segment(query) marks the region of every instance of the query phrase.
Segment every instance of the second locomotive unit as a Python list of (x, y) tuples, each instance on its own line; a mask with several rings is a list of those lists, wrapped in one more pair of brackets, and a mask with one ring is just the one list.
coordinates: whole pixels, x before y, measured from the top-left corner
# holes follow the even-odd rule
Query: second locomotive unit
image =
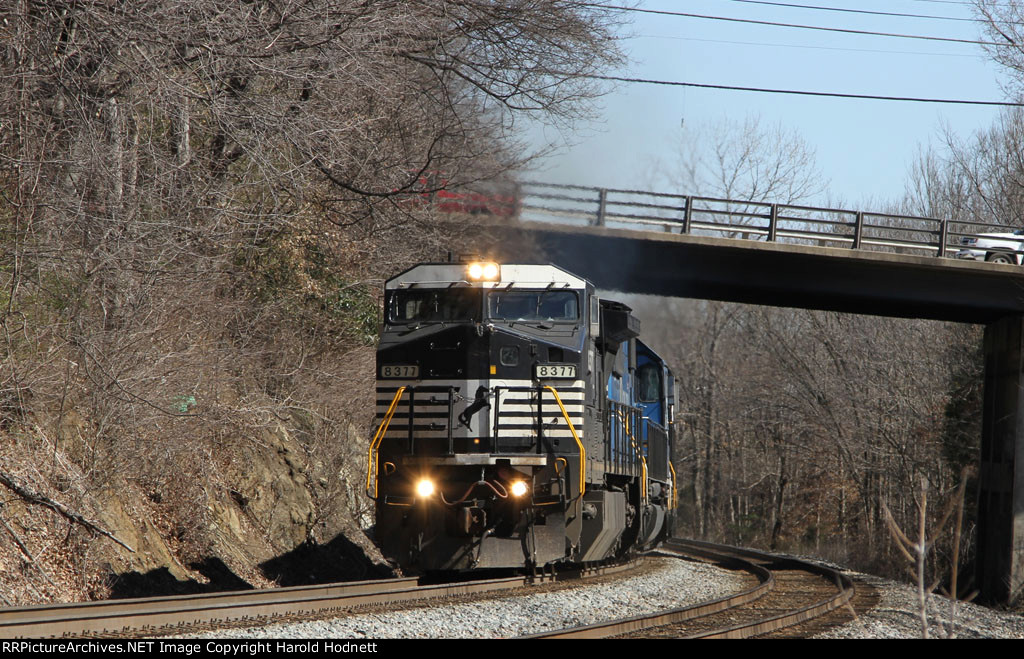
[(656, 353), (639, 340), (639, 321), (624, 304), (599, 298), (592, 284), (553, 265), (516, 265), (476, 262), (418, 265), (388, 280), (385, 287), (385, 320), (377, 354), (377, 431), (370, 443), (366, 488), (376, 504), (376, 539), (385, 555), (409, 571), (454, 570), (494, 567), (541, 567), (552, 563), (600, 561), (658, 543), (668, 532), (667, 513), (673, 501), (674, 481), (671, 460), (674, 383), (670, 369)]

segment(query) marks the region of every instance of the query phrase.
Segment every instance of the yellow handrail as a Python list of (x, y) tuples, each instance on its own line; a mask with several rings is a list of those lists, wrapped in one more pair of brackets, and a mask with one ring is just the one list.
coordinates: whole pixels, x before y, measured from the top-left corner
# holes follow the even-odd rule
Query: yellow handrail
[[(377, 480), (372, 478), (375, 471), (376, 455), (380, 444), (385, 434), (393, 416), (399, 400), (406, 389), (403, 385), (397, 391), (369, 447), (366, 489), (367, 494), (372, 498), (376, 499), (378, 493)], [(371, 483), (371, 479), (373, 482), (373, 494), (369, 495)], [(411, 408), (409, 413), (412, 414)]]
[(557, 391), (551, 385), (545, 385), (544, 388), (550, 391), (553, 395), (567, 423), (573, 437), (576, 442), (580, 452), (580, 498), (585, 492), (585, 475), (586, 451), (564, 406)]
[(669, 460), (669, 465), (672, 475), (672, 493), (671, 504), (669, 509), (675, 509), (677, 506), (677, 479), (675, 470), (673, 464)]
[(615, 410), (623, 422), (625, 431), (634, 449), (637, 456), (641, 460), (642, 470), (641, 502), (646, 503), (648, 499), (648, 489), (647, 468), (646, 461), (630, 429), (629, 417), (624, 415), (620, 410)]

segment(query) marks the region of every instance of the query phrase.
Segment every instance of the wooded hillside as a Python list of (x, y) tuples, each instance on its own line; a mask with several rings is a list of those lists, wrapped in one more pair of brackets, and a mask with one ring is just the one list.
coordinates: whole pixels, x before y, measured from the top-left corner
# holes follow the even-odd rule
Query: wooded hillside
[[(620, 61), (610, 16), (581, 5), (550, 0), (459, 0), (187, 2), (152, 0), (138, 2), (11, 0), (0, 16), (0, 469), (34, 491), (126, 532), (135, 524), (139, 543), (158, 542), (168, 546), (113, 560), (87, 530), (8, 492), (1, 507), (4, 565), (0, 591), (10, 601), (106, 596), (125, 570), (148, 571), (168, 562), (179, 579), (212, 554), (253, 581), (242, 564), (286, 552), (303, 542), (326, 542), (363, 522), (369, 502), (360, 495), (362, 456), (373, 413), (372, 384), (379, 287), (384, 277), (417, 260), (441, 258), (450, 246), (423, 199), (437, 177), (457, 186), (507, 178), (531, 155), (515, 137), (514, 122), (528, 115), (565, 125), (583, 114), (600, 89), (586, 77)], [(243, 551), (243, 536), (267, 545)], [(110, 514), (112, 497), (130, 513)]]

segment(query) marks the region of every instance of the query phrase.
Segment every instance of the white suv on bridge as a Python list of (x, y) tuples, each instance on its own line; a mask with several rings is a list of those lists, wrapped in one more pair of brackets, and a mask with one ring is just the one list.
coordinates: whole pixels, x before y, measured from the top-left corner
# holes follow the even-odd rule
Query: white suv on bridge
[(999, 263), (1020, 264), (1022, 255), (1024, 251), (1024, 228), (1012, 232), (998, 233), (985, 233), (974, 236), (965, 236), (961, 238), (961, 248), (956, 254), (956, 258), (976, 260), (982, 260)]

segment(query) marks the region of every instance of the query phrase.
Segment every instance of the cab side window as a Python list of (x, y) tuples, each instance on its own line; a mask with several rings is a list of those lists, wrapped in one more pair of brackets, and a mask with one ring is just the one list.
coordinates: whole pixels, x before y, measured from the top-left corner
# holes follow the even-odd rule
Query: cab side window
[(637, 369), (638, 391), (638, 398), (640, 402), (650, 403), (659, 401), (661, 397), (661, 371), (657, 364), (645, 364)]

